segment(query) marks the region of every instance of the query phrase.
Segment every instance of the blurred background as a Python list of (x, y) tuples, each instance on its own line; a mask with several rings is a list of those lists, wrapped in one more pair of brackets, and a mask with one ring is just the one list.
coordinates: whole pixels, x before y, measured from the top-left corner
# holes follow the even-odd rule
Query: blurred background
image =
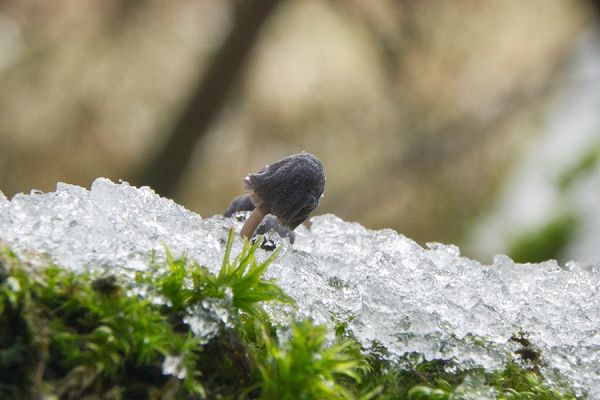
[(322, 159), (327, 175), (326, 193), (316, 214), (331, 213), (373, 229), (392, 228), (423, 244), (434, 241), (458, 244), (466, 255), (488, 263), (496, 253), (507, 253), (520, 262), (553, 258), (593, 263), (600, 260), (600, 166), (600, 38), (596, 2), (579, 0), (486, 1), (338, 0), (104, 0), (20, 1), (0, 1), (0, 189), (7, 197), (34, 189), (53, 191), (58, 180), (87, 187), (99, 176), (149, 186), (205, 217), (223, 212), (232, 198), (242, 193), (241, 178), (286, 155), (306, 150)]

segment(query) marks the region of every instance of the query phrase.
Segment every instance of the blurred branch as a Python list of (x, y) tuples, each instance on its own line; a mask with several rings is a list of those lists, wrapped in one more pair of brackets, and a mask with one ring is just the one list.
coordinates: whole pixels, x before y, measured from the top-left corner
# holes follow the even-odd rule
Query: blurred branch
[(195, 88), (191, 91), (191, 95), (180, 116), (176, 121), (172, 131), (161, 148), (147, 164), (138, 178), (131, 180), (138, 185), (149, 185), (160, 195), (172, 197), (200, 139), (208, 132), (210, 125), (225, 105), (229, 95), (239, 77), (252, 49), (256, 44), (261, 29), (272, 14), (276, 7), (283, 0), (265, 0), (257, 1), (237, 0), (234, 7), (234, 16), (231, 30)]

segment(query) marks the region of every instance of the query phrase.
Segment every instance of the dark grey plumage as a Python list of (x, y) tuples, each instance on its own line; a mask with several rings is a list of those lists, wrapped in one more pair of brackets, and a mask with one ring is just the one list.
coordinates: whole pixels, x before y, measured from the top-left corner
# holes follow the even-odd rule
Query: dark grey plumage
[(227, 209), (223, 214), (224, 217), (231, 217), (235, 213), (241, 211), (252, 211), (256, 208), (250, 199), (249, 195), (241, 195), (234, 198)]
[(257, 173), (247, 175), (244, 179), (244, 187), (254, 205), (265, 212), (276, 216), (280, 224), (286, 226), (292, 230), (302, 223), (318, 205), (324, 190), (325, 180), (324, 172), (320, 160), (310, 153), (302, 152), (303, 153), (288, 156), (266, 167)]

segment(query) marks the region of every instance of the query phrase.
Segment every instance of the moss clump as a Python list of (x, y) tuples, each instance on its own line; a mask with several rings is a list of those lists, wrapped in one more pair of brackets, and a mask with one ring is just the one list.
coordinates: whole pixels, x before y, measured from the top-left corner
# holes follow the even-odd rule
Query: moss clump
[[(574, 398), (548, 388), (535, 367), (512, 361), (502, 372), (488, 373), (478, 369), (462, 370), (448, 361), (427, 361), (415, 353), (396, 363), (390, 363), (383, 347), (375, 345), (370, 349), (363, 349), (347, 331), (345, 321), (333, 333), (309, 320), (296, 321), (277, 335), (263, 307), (266, 301), (293, 302), (272, 280), (263, 279), (262, 275), (277, 253), (261, 264), (253, 257), (261, 241), (246, 245), (237, 257), (230, 259), (233, 236), (231, 231), (220, 271), (217, 275), (183, 257), (177, 259), (167, 251), (166, 263), (155, 262), (129, 282), (113, 276), (98, 277), (88, 273), (76, 274), (55, 266), (39, 269), (21, 261), (6, 249), (0, 256), (0, 398), (15, 399), (297, 399), (456, 399), (475, 390), (487, 390), (498, 398), (543, 399)], [(195, 317), (210, 328), (204, 334), (189, 320)]]
[(479, 368), (464, 369), (454, 363), (442, 360), (425, 361), (419, 354), (405, 355), (405, 358), (412, 358), (413, 366), (407, 367), (406, 359), (402, 361), (400, 365), (392, 366), (388, 363), (373, 360), (368, 364), (378, 366), (370, 371), (370, 377), (366, 381), (371, 387), (375, 384), (380, 385), (380, 392), (379, 399), (440, 400), (452, 400), (482, 398), (536, 400), (548, 400), (575, 399), (574, 395), (568, 390), (560, 391), (548, 387), (539, 373), (523, 365), (517, 360), (509, 361), (506, 367), (502, 370), (494, 372), (487, 372)]
[(306, 320), (299, 323), (295, 323), (291, 326), (290, 339), (283, 343), (278, 343), (266, 334), (262, 335), (265, 344), (266, 356), (262, 363), (260, 368), (263, 380), (262, 387), (262, 397), (270, 399), (292, 400), (299, 398), (298, 394), (304, 394), (303, 398), (316, 399), (324, 398), (345, 400), (355, 398), (352, 392), (341, 383), (337, 378), (344, 377), (356, 382), (360, 382), (359, 372), (366, 368), (367, 364), (361, 358), (347, 351), (354, 343), (350, 341), (344, 341), (326, 347), (327, 329), (323, 326), (315, 326)]
[[(222, 267), (218, 275), (213, 275), (205, 268), (182, 258), (175, 258), (169, 252), (165, 264), (152, 263), (146, 272), (136, 274), (135, 282), (120, 284), (114, 276), (97, 278), (87, 273), (77, 274), (52, 266), (37, 270), (20, 261), (8, 251), (4, 251), (0, 272), (0, 398), (39, 398), (45, 396), (55, 396), (59, 398), (114, 398), (133, 399), (204, 398), (213, 392), (232, 397), (247, 386), (255, 385), (260, 374), (252, 359), (250, 339), (259, 337), (252, 330), (268, 326), (266, 314), (261, 304), (265, 301), (292, 302), (274, 282), (262, 278), (262, 274), (273, 258), (259, 264), (254, 257), (257, 246), (246, 245), (240, 255), (233, 260), (229, 260), (233, 231), (229, 239)], [(209, 338), (193, 335), (183, 316), (196, 306), (201, 311), (209, 302), (218, 302), (231, 317), (228, 325), (219, 320), (214, 323), (215, 332)], [(143, 291), (144, 296), (134, 294), (134, 287)]]

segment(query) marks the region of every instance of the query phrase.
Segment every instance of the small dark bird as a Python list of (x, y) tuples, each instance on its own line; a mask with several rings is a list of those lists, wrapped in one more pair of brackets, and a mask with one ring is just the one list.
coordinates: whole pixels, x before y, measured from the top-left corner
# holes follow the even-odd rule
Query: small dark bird
[[(278, 223), (284, 227), (292, 230), (302, 223), (318, 205), (324, 190), (325, 178), (322, 163), (318, 158), (311, 154), (304, 152), (288, 156), (264, 168), (257, 173), (248, 175), (242, 180), (249, 199), (255, 208), (241, 229), (241, 236), (249, 239), (254, 233), (267, 214), (271, 214), (276, 217)], [(245, 205), (248, 200), (240, 199), (240, 205)]]

